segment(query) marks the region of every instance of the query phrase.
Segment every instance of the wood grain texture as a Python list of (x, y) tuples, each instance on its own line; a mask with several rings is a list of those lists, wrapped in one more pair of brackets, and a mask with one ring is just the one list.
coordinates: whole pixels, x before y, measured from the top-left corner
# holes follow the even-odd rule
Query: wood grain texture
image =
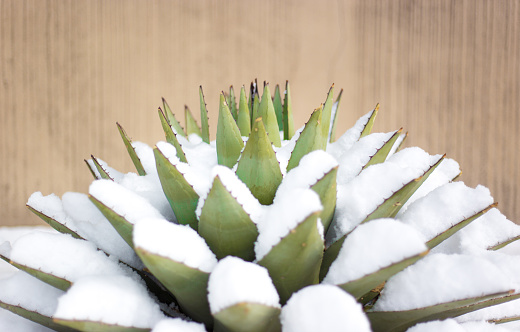
[(420, 146), (431, 153), (444, 153), (460, 162), (464, 173), (462, 179), (469, 185), (483, 184), (490, 188), (501, 209), (511, 220), (520, 221), (519, 192), (520, 179), (517, 143), (520, 139), (520, 11), (520, 2), (514, 0), (420, 1), (244, 1), (0, 0), (0, 161), (1, 225), (39, 224), (40, 220), (25, 209), (25, 203), (32, 192), (63, 194), (67, 191), (87, 192), (91, 177), (82, 160), (93, 154), (124, 172), (133, 170), (114, 123), (120, 122), (131, 137), (151, 145), (164, 138), (156, 112), (163, 95), (181, 118), (184, 104), (198, 110), (198, 86), (203, 85), (210, 114), (210, 131), (215, 138), (219, 91), (232, 85), (238, 87), (256, 77), (274, 84), (290, 80), (298, 127), (305, 122), (313, 109), (323, 102), (330, 85), (345, 89), (342, 105), (340, 133), (380, 101), (382, 109), (374, 130), (389, 131), (402, 127), (411, 134), (407, 144)]

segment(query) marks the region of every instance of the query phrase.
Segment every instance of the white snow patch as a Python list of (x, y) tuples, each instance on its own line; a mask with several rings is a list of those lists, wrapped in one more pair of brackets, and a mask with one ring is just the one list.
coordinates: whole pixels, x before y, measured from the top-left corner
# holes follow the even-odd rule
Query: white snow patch
[(78, 226), (76, 222), (71, 218), (67, 214), (64, 210), (62, 202), (58, 196), (54, 194), (52, 194), (45, 196), (40, 192), (35, 192), (28, 198), (27, 205), (39, 212), (55, 220), (75, 232), (78, 230)]
[(211, 272), (217, 263), (217, 259), (211, 251), (205, 241), (197, 232), (187, 225), (180, 225), (169, 222), (163, 219), (143, 219), (134, 226), (133, 239), (135, 247), (139, 247), (154, 254), (162, 256), (196, 269), (206, 272)]
[(294, 149), (297, 141), (303, 130), (304, 130), (305, 126), (303, 126), (298, 129), (290, 140), (281, 140), (281, 147), (279, 148), (273, 146), (274, 152), (275, 150), (276, 157), (280, 165), (280, 168), (283, 176), (285, 176), (287, 172), (287, 168), (289, 160)]
[(66, 294), (59, 298), (57, 310), (54, 317), (59, 319), (97, 321), (109, 324), (115, 324), (127, 327), (151, 328), (164, 317), (158, 305), (148, 294), (144, 285), (129, 277), (123, 276), (83, 277), (69, 289)]
[(488, 307), (475, 311), (459, 316), (455, 318), (458, 322), (481, 321), (485, 321), (497, 319), (504, 319), (516, 317), (520, 316), (520, 299), (512, 300), (512, 301)]
[(144, 171), (148, 174), (152, 174), (157, 176), (157, 172), (154, 154), (153, 150), (150, 146), (145, 143), (137, 141), (131, 142), (131, 144), (143, 167)]
[[(350, 281), (356, 280), (364, 276), (375, 272), (380, 269), (419, 254), (427, 250), (423, 236), (418, 231), (413, 228), (393, 219), (385, 218), (370, 221), (357, 227), (346, 239), (336, 259), (332, 264), (323, 282), (338, 285), (346, 283)], [(370, 248), (366, 249), (367, 243), (370, 243)]]
[[(232, 170), (224, 166), (216, 165), (212, 171), (212, 177), (214, 180), (217, 176), (224, 186), (237, 201), (241, 205), (244, 210), (250, 217), (254, 223), (258, 223), (261, 219), (263, 214), (263, 207), (256, 198), (252, 194), (248, 187), (242, 182)], [(200, 197), (198, 203), (196, 210), (196, 215), (199, 219), (209, 191)]]
[(484, 258), (466, 255), (431, 254), (392, 277), (388, 280), (379, 300), (375, 304), (373, 311), (389, 311), (408, 310), (425, 307), (442, 303), (508, 291), (515, 288), (514, 283), (494, 264)]
[(212, 314), (242, 302), (255, 303), (273, 307), (280, 308), (279, 297), (266, 268), (256, 264), (244, 261), (238, 257), (228, 256), (218, 263), (209, 277), (208, 290), (208, 299)]
[(454, 319), (448, 319), (441, 321), (434, 321), (422, 323), (418, 324), (407, 330), (407, 332), (437, 332), (441, 331), (448, 332), (507, 332), (511, 330), (504, 327), (500, 325), (496, 325), (482, 321), (474, 322), (469, 322), (461, 324), (457, 323)]
[(54, 332), (52, 330), (22, 317), (7, 310), (0, 308), (0, 325), (3, 331), (16, 332)]
[(493, 199), (490, 194), (489, 189), (479, 185), (475, 189), (468, 187), (462, 182), (452, 182), (439, 187), (424, 197), (415, 201), (399, 219), (406, 224), (414, 227), (422, 233), (428, 241), (447, 230), (458, 223), (470, 217), (483, 210), (493, 203)]
[(134, 224), (139, 220), (146, 217), (153, 218), (163, 218), (160, 212), (151, 205), (146, 199), (132, 191), (110, 180), (105, 180), (104, 179), (94, 181), (89, 188), (89, 193), (95, 198), (119, 215), (126, 219), (129, 223)]
[(293, 294), (287, 303), (282, 309), (281, 317), (282, 329), (285, 332), (308, 332), (325, 331), (329, 332), (352, 331), (360, 332), (371, 331), (369, 322), (360, 305), (353, 297), (338, 287), (330, 285), (312, 285), (304, 288)]
[(74, 282), (83, 277), (93, 275), (121, 275), (125, 273), (120, 267), (116, 261), (110, 259), (102, 252), (97, 249), (94, 244), (83, 240), (74, 239), (69, 235), (56, 233), (56, 234), (35, 231), (21, 237), (13, 243), (9, 258), (13, 261), (26, 266), (45, 272), (72, 282)]
[(7, 278), (0, 279), (0, 301), (12, 305), (17, 305), (31, 311), (34, 311), (51, 318), (57, 306), (58, 298), (65, 293), (64, 292), (43, 282), (36, 278), (22, 271), (19, 271)]
[(266, 213), (263, 221), (257, 224), (259, 235), (255, 247), (256, 258), (258, 262), (293, 229), (313, 213), (321, 211), (322, 207), (318, 194), (310, 189), (295, 189), (291, 191), (287, 191), (285, 195), (276, 196), (272, 205), (266, 207)]
[(203, 324), (184, 320), (179, 318), (167, 318), (158, 322), (153, 328), (151, 332), (172, 332), (176, 331), (183, 332), (207, 332)]

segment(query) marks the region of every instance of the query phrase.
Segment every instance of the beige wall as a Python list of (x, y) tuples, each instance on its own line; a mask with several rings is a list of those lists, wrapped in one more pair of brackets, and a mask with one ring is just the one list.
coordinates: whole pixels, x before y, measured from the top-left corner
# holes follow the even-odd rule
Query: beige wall
[(93, 154), (125, 172), (132, 169), (115, 125), (118, 120), (133, 138), (152, 145), (163, 137), (156, 111), (162, 95), (179, 114), (185, 103), (198, 110), (197, 87), (203, 85), (209, 108), (211, 130), (215, 133), (219, 91), (233, 85), (248, 84), (254, 77), (274, 83), (291, 82), (298, 125), (302, 125), (312, 110), (322, 102), (331, 83), (345, 90), (342, 104), (341, 129), (345, 130), (379, 101), (382, 109), (375, 130), (388, 131), (402, 127), (411, 134), (407, 144), (420, 146), (432, 153), (444, 153), (460, 162), (464, 173), (462, 179), (469, 185), (484, 184), (490, 188), (502, 211), (512, 220), (520, 221), (519, 193), (520, 85), (520, 1), (277, 1), (130, 1), (82, 0), (56, 1), (34, 0), (0, 0), (0, 166), (0, 225), (35, 224), (40, 221), (24, 208), (27, 198), (34, 190), (61, 195), (68, 190), (87, 192), (91, 177), (82, 160)]

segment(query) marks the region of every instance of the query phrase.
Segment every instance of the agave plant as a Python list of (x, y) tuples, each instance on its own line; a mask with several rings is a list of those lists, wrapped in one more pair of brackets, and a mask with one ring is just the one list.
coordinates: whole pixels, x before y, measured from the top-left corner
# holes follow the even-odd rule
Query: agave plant
[(201, 126), (186, 106), (183, 129), (165, 100), (158, 112), (167, 140), (152, 148), (143, 143), (133, 142), (118, 123), (120, 134), (138, 173), (122, 174), (94, 156), (86, 162), (94, 178), (87, 194), (67, 193), (61, 197), (33, 193), (27, 207), (57, 231), (34, 232), (0, 246), (0, 256), (21, 271), (0, 283), (0, 306), (47, 327), (60, 331), (299, 331), (390, 331), (421, 330), (421, 323), (459, 317), (445, 324), (487, 320), (499, 323), (519, 319), (519, 310), (485, 310), (520, 297), (519, 257), (515, 254), (514, 241), (520, 238), (520, 228), (499, 213), (486, 187), (471, 188), (457, 180), (461, 170), (455, 161), (440, 155), (430, 155), (417, 147), (402, 148), (406, 135), (400, 130), (387, 133), (371, 133), (379, 106), (358, 120), (355, 125), (336, 141), (335, 136), (341, 93), (334, 100), (334, 85), (302, 129), (294, 130), (289, 83), (282, 94), (277, 84), (273, 95), (265, 82), (261, 98), (255, 82), (248, 91), (242, 86), (237, 102), (233, 88), (220, 96), (216, 141), (210, 141), (206, 102), (200, 88)]

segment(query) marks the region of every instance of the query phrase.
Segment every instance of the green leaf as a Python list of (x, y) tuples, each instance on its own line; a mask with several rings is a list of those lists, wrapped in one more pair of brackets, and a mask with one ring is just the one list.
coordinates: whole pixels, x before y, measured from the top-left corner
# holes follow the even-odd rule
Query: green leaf
[(18, 305), (14, 305), (3, 302), (0, 301), (0, 308), (8, 310), (24, 318), (46, 327), (59, 332), (70, 332), (77, 331), (76, 329), (70, 328), (66, 326), (61, 325), (53, 321), (51, 317), (43, 315), (35, 311), (28, 310)]
[(217, 129), (217, 136), (216, 145), (218, 164), (232, 168), (236, 163), (239, 157), (244, 144), (238, 127), (232, 116), (225, 100), (224, 93), (221, 93), (220, 100), (219, 115)]
[(228, 307), (212, 315), (215, 317), (215, 331), (218, 332), (222, 331), (237, 332), (277, 332), (281, 331), (281, 326), (279, 316), (281, 311), (280, 309), (256, 303), (244, 302)]
[(260, 103), (260, 99), (258, 93), (257, 93), (254, 95), (252, 113), (250, 114), (254, 115), (251, 117), (251, 127), (253, 127), (254, 123), (255, 120), (259, 117), (258, 112), (259, 105)]
[(233, 86), (230, 86), (229, 97), (229, 99), (228, 104), (232, 115), (235, 121), (237, 121), (238, 117), (236, 99), (235, 94)]
[(69, 228), (61, 223), (55, 218), (46, 214), (42, 211), (40, 211), (31, 206), (27, 204), (26, 206), (30, 209), (29, 210), (35, 214), (48, 224), (54, 229), (60, 233), (69, 234), (73, 237), (79, 239), (83, 239), (81, 236), (74, 231)]
[(361, 138), (371, 133), (372, 128), (375, 121), (375, 119), (379, 110), (379, 104), (377, 104), (369, 118), (361, 133), (360, 139)]
[(191, 134), (196, 134), (201, 137), (202, 135), (201, 130), (198, 125), (187, 105), (185, 105), (185, 113), (186, 133), (188, 137)]
[(288, 163), (287, 170), (288, 171), (297, 166), (303, 157), (310, 152), (320, 149), (324, 150), (326, 146), (326, 136), (324, 136), (321, 128), (322, 114), (322, 106), (314, 111), (297, 140), (293, 151), (292, 152)]
[(136, 252), (145, 265), (156, 278), (175, 296), (180, 306), (184, 312), (195, 320), (211, 326), (213, 320), (211, 315), (207, 298), (207, 288), (209, 277), (209, 273), (190, 267), (184, 264), (150, 252), (140, 247), (135, 247)]
[(238, 163), (236, 174), (248, 187), (253, 195), (258, 199), (261, 204), (268, 205), (272, 203), (277, 189), (282, 180), (282, 175), (280, 167), (270, 141), (265, 130), (264, 125), (261, 119), (257, 119), (254, 124), (251, 133)]
[(294, 123), (292, 112), (292, 104), (290, 94), (290, 88), (289, 83), (290, 82), (286, 81), (285, 94), (284, 98), (283, 111), (283, 122), (284, 140), (290, 140), (293, 136), (295, 132)]
[(327, 274), (329, 269), (332, 264), (336, 259), (347, 236), (346, 234), (339, 239), (328, 247), (324, 252), (323, 258), (320, 270), (319, 277), (320, 283), (324, 279)]
[(277, 119), (268, 84), (264, 85), (264, 89), (261, 101), (258, 107), (258, 112), (254, 113), (256, 118), (261, 117), (270, 140), (274, 145), (276, 147), (281, 147), (281, 143)]
[(453, 235), (473, 221), (481, 216), (485, 213), (498, 205), (498, 203), (493, 203), (493, 204), (471, 216), (461, 221), (454, 224), (453, 226), (442, 232), (426, 242), (427, 247), (430, 249), (434, 248), (445, 240)]
[(241, 136), (249, 137), (251, 130), (251, 119), (249, 109), (247, 103), (245, 91), (245, 87), (242, 86), (240, 94), (239, 106), (237, 123), (241, 134)]
[(388, 198), (363, 220), (362, 223), (375, 219), (390, 217), (391, 218), (395, 217), (401, 208), (406, 202), (413, 194), (424, 182), (429, 176), (443, 160), (445, 156), (443, 156), (433, 165), (421, 176), (413, 180), (406, 184), (397, 191), (390, 197)]
[(187, 162), (187, 160), (184, 152), (177, 138), (177, 134), (172, 130), (172, 128), (168, 122), (162, 110), (159, 108), (158, 113), (159, 111), (159, 115), (163, 129), (164, 130), (167, 142), (171, 144), (176, 148), (177, 154), (176, 154), (179, 159), (183, 162)]
[(147, 332), (151, 330), (150, 328), (143, 328), (129, 327), (113, 324), (104, 323), (99, 321), (76, 320), (56, 319), (55, 317), (54, 322), (61, 325), (69, 327), (76, 330), (88, 332), (92, 331), (101, 332)]
[(84, 159), (85, 162), (91, 173), (95, 180), (100, 179), (101, 179), (101, 177), (97, 177), (99, 176), (96, 174), (97, 169), (93, 162), (91, 164), (88, 160)]
[(209, 129), (208, 118), (208, 114), (203, 92), (202, 87), (200, 85), (199, 90), (200, 107), (201, 121), (201, 132), (203, 141), (209, 144), (210, 142)]
[(513, 294), (510, 292), (508, 293), (490, 294), (478, 297), (454, 301), (435, 305), (417, 309), (402, 311), (369, 311), (367, 314), (374, 332), (397, 332), (404, 331), (417, 323), (435, 320), (441, 320), (459, 316), (473, 311), (513, 300), (520, 298), (520, 294)]
[(162, 98), (164, 110), (168, 124), (173, 128), (176, 133), (182, 136), (186, 136), (186, 135), (183, 129), (175, 117), (171, 109), (168, 104), (164, 98)]
[(135, 151), (134, 147), (132, 146), (131, 141), (122, 127), (118, 122), (117, 124), (118, 128), (121, 136), (133, 163), (137, 170), (139, 175), (146, 175), (146, 173), (142, 164), (138, 156)]
[(279, 131), (283, 131), (284, 130), (283, 121), (283, 107), (280, 92), (280, 88), (278, 84), (277, 84), (275, 88), (275, 92), (273, 98), (273, 105), (274, 107), (277, 120)]
[(186, 180), (182, 174), (177, 169), (163, 154), (156, 146), (154, 149), (154, 154), (159, 178), (164, 192), (173, 210), (177, 220), (181, 224), (189, 224), (193, 229), (197, 230), (198, 221), (195, 212), (199, 197), (191, 185)]
[(92, 195), (88, 195), (89, 198), (103, 215), (104, 215), (116, 230), (119, 234), (132, 249), (133, 247), (132, 233), (133, 231), (133, 224), (123, 217), (114, 211)]
[(315, 184), (310, 188), (313, 190), (319, 195), (323, 208), (320, 216), (322, 224), (323, 224), (325, 233), (325, 235), (332, 221), (336, 205), (337, 189), (337, 184), (336, 179), (337, 177), (338, 167), (335, 167), (326, 174)]
[(332, 143), (336, 140), (337, 121), (337, 117), (341, 99), (343, 91), (343, 89), (341, 89), (337, 98), (334, 104), (335, 106), (335, 111), (333, 115), (333, 118), (329, 136), (329, 142)]
[(500, 242), (494, 245), (487, 248), (487, 250), (494, 250), (492, 251), (498, 250), (520, 239), (520, 235), (509, 239), (505, 241)]
[(42, 281), (56, 288), (66, 291), (70, 287), (72, 283), (68, 280), (61, 277), (56, 276), (51, 273), (44, 272), (35, 268), (13, 261), (7, 257), (0, 254), (0, 258), (20, 270), (24, 271), (29, 274)]
[(324, 243), (317, 226), (317, 222), (320, 212), (315, 212), (310, 215), (295, 228), (268, 252), (258, 263), (258, 264), (267, 268), (280, 297), (280, 303), (285, 304), (292, 294), (304, 287), (309, 285), (318, 283), (318, 279), (321, 262), (323, 257)]
[(256, 226), (243, 208), (231, 194), (222, 183), (218, 176), (214, 179), (212, 187), (203, 205), (199, 223), (199, 232), (218, 259), (224, 258), (229, 255), (238, 257), (251, 262), (255, 257), (254, 248), (254, 243), (257, 239), (258, 233)]
[(384, 282), (397, 273), (403, 270), (428, 254), (429, 250), (419, 254), (402, 260), (382, 268), (377, 271), (352, 281), (339, 285), (337, 285), (358, 299), (372, 290)]
[(322, 118), (321, 124), (323, 135), (328, 141), (329, 136), (330, 124), (333, 102), (334, 84), (332, 84), (327, 95), (326, 101), (323, 105)]
[(362, 168), (364, 169), (371, 165), (378, 164), (384, 162), (391, 151), (395, 143), (400, 136), (402, 129), (400, 129), (394, 133), (389, 140), (385, 142), (381, 148), (380, 147), (372, 157), (371, 155), (369, 162)]
[(110, 175), (106, 169), (101, 164), (92, 154), (91, 157), (91, 158), (96, 168), (102, 179), (108, 179), (113, 181), (114, 180)]

